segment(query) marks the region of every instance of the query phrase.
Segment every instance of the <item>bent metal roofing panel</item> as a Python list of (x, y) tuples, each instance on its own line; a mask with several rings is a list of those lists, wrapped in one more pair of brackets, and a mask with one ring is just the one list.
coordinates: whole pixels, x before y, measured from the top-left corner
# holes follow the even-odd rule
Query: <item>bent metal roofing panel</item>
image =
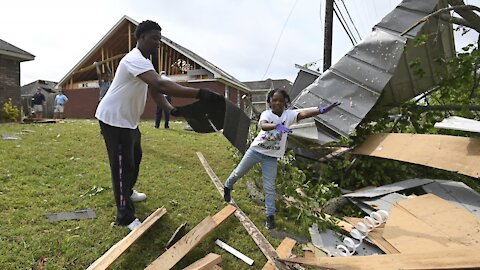
[[(442, 0), (436, 0), (414, 1), (404, 0), (374, 28), (370, 35), (357, 45), (298, 95), (292, 103), (293, 107), (300, 109), (316, 106), (330, 104), (336, 101), (342, 101), (341, 105), (324, 114), (318, 115), (314, 119), (318, 131), (317, 138), (317, 143), (323, 144), (338, 140), (339, 136), (347, 137), (353, 131), (375, 104), (381, 102), (382, 105), (389, 106), (400, 104), (433, 87), (438, 82), (436, 75), (442, 68), (434, 64), (434, 59), (441, 56), (453, 56), (453, 42), (451, 25), (434, 18), (412, 29), (402, 36), (401, 33), (425, 16), (446, 3)], [(410, 61), (420, 58), (427, 75), (418, 78), (409, 67)], [(425, 33), (428, 37), (425, 44), (418, 46), (413, 39)]]

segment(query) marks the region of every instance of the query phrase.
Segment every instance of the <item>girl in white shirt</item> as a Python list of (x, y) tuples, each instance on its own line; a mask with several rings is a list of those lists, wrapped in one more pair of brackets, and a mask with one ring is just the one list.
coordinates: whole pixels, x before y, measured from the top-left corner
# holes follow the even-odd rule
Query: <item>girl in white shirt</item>
[(267, 102), (270, 108), (262, 113), (259, 120), (260, 132), (254, 140), (239, 164), (231, 174), (224, 184), (224, 197), (225, 201), (230, 202), (231, 198), (231, 192), (235, 183), (253, 167), (257, 163), (261, 163), (262, 171), (263, 184), (265, 195), (266, 219), (266, 229), (273, 229), (275, 226), (274, 217), (276, 209), (275, 206), (275, 180), (277, 173), (277, 159), (282, 157), (285, 152), (287, 137), (291, 130), (289, 126), (303, 119), (315, 116), (327, 112), (341, 103), (335, 102), (326, 106), (312, 108), (298, 112), (287, 108), (290, 98), (285, 90), (276, 89), (269, 92), (267, 98)]

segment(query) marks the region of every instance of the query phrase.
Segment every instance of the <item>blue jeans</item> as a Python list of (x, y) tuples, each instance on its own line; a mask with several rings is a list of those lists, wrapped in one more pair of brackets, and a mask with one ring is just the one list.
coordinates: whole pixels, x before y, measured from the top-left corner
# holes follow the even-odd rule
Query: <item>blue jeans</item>
[(275, 199), (276, 195), (275, 190), (275, 181), (277, 173), (277, 158), (265, 155), (250, 149), (248, 149), (239, 164), (231, 174), (225, 183), (225, 187), (226, 187), (232, 190), (235, 183), (242, 177), (257, 163), (261, 163), (262, 170), (263, 184), (265, 195), (266, 216), (274, 215), (276, 210), (275, 205)]

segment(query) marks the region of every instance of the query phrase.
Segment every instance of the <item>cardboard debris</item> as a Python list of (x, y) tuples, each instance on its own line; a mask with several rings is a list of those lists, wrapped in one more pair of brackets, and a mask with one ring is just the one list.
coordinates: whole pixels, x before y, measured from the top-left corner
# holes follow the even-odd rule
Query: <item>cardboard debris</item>
[(396, 160), (417, 164), (450, 171), (456, 172), (476, 178), (480, 178), (480, 146), (480, 140), (473, 138), (451, 136), (424, 134), (374, 134), (369, 136), (363, 144), (353, 150), (353, 154), (366, 155)]
[(417, 253), (425, 250), (434, 251), (457, 248), (474, 248), (480, 246), (480, 218), (432, 194), (428, 194), (402, 201), (395, 205), (387, 222), (382, 236), (398, 250), (402, 253)]
[(462, 182), (443, 180), (437, 180), (433, 182), (422, 187), (426, 192), (433, 194), (458, 206), (463, 208), (476, 216), (480, 216), (480, 194)]

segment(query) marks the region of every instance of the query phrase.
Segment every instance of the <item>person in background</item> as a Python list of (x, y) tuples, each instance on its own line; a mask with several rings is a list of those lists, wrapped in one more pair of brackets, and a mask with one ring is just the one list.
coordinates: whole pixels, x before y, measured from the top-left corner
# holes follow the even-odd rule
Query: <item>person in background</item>
[(45, 105), (46, 101), (45, 97), (42, 92), (41, 94), (41, 89), (42, 88), (38, 87), (35, 94), (32, 97), (32, 104), (35, 115), (35, 118), (40, 119), (38, 118), (43, 118), (43, 105)]
[(104, 97), (110, 86), (112, 82), (113, 78), (112, 72), (111, 71), (108, 65), (105, 65), (105, 69), (102, 73), (101, 66), (98, 62), (94, 62), (94, 63), (96, 70), (98, 80), (99, 90), (99, 101)]
[(231, 190), (233, 190), (234, 184), (252, 168), (256, 163), (261, 163), (263, 183), (265, 195), (266, 220), (265, 227), (272, 230), (275, 226), (275, 215), (276, 209), (275, 204), (276, 200), (275, 181), (277, 174), (277, 160), (283, 156), (286, 149), (287, 133), (291, 133), (289, 126), (303, 119), (325, 113), (340, 104), (338, 101), (326, 106), (310, 108), (299, 111), (287, 109), (290, 98), (285, 90), (276, 89), (269, 92), (267, 96), (267, 102), (271, 108), (261, 113), (259, 121), (260, 132), (251, 144), (238, 165), (230, 175), (224, 185), (224, 200), (229, 203), (231, 199)]
[[(163, 113), (165, 116), (164, 128), (167, 129), (169, 128), (169, 123), (170, 115), (168, 111), (164, 111), (160, 106), (157, 106), (156, 109), (155, 128), (159, 128), (162, 116)], [(161, 77), (162, 78), (166, 80), (172, 80), (166, 76), (166, 72), (164, 71), (162, 71), (159, 73)], [(165, 95), (166, 100), (171, 104), (172, 102), (171, 97), (167, 95)]]
[(134, 34), (137, 41), (136, 47), (121, 59), (110, 87), (98, 105), (95, 115), (99, 122), (104, 139), (110, 164), (113, 191), (117, 212), (114, 225), (126, 226), (132, 231), (142, 223), (136, 216), (133, 202), (141, 201), (146, 199), (146, 194), (133, 190), (139, 175), (140, 164), (142, 158), (141, 133), (138, 127), (141, 115), (144, 111), (148, 92), (157, 105), (174, 116), (180, 116), (180, 112), (166, 101), (164, 94), (174, 97), (194, 98), (212, 102), (224, 101), (224, 97), (208, 89), (201, 89), (183, 86), (172, 81), (164, 79), (156, 72), (152, 63), (149, 59), (151, 55), (156, 54), (161, 42), (161, 28), (156, 22), (148, 20), (140, 23), (136, 28)]
[(65, 119), (64, 113), (64, 109), (65, 105), (68, 101), (68, 99), (64, 94), (63, 90), (60, 90), (59, 94), (56, 95), (55, 100), (54, 119)]

